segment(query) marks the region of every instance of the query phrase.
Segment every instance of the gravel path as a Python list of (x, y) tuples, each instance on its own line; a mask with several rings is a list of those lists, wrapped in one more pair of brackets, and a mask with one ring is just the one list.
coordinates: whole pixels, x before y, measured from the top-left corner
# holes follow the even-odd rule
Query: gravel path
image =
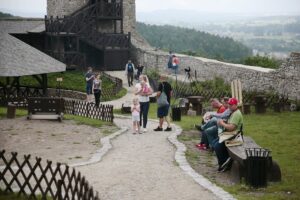
[[(168, 142), (167, 138), (171, 132), (156, 132), (152, 131), (158, 124), (150, 122), (148, 128), (148, 132), (138, 135), (133, 135), (131, 129), (122, 135), (116, 138), (112, 141), (113, 149), (108, 152), (108, 154), (103, 157), (102, 161), (93, 165), (89, 165), (77, 168), (87, 179), (93, 186), (95, 190), (99, 192), (100, 198), (108, 200), (133, 200), (162, 199), (166, 200), (173, 199), (183, 200), (202, 199), (218, 199), (215, 195), (200, 186), (189, 176), (184, 173), (178, 166), (174, 159), (175, 148)], [(120, 126), (126, 126), (131, 128), (131, 121), (128, 119), (115, 119), (116, 124)]]

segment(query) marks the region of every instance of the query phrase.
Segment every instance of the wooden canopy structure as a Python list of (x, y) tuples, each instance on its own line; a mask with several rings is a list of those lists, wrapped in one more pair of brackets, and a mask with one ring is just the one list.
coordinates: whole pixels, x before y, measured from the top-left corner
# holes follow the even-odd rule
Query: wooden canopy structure
[(19, 89), (20, 85), (20, 77), (30, 75), (34, 77), (40, 84), (43, 90), (43, 94), (46, 95), (47, 87), (47, 74), (55, 72), (62, 72), (66, 70), (66, 65), (58, 61), (37, 49), (33, 47), (13, 36), (15, 34), (23, 34), (38, 27), (42, 26), (44, 22), (40, 20), (32, 19), (20, 19), (16, 20), (0, 20), (0, 77), (2, 81), (0, 81), (0, 87), (4, 87), (8, 93), (11, 88), (15, 88)]

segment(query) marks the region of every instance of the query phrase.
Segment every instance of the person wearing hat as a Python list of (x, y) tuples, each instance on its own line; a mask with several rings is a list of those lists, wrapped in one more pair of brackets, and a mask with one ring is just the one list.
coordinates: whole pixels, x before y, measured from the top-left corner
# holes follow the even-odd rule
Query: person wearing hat
[[(218, 132), (213, 129), (218, 129), (218, 123), (217, 123), (219, 119), (224, 119), (222, 120), (227, 121), (230, 116), (232, 112), (228, 107), (228, 103), (229, 99), (228, 97), (224, 97), (223, 100), (222, 105), (218, 100), (214, 99), (213, 100), (218, 102), (217, 107), (215, 106), (219, 110), (215, 113), (211, 113), (206, 117), (210, 119), (204, 124), (202, 125), (195, 125), (195, 126), (201, 133), (201, 142), (195, 146), (201, 150), (205, 150), (209, 149), (209, 142), (207, 136), (207, 134), (209, 134), (211, 133), (216, 135), (214, 137), (210, 137), (211, 141), (210, 142), (212, 142), (212, 140), (218, 137), (217, 133)], [(226, 109), (223, 113), (223, 111), (220, 111), (222, 107)], [(214, 104), (212, 104), (212, 107), (214, 107)]]
[[(230, 98), (228, 102), (229, 108), (232, 112), (232, 113), (226, 124), (226, 122), (222, 120), (218, 120), (218, 125), (223, 127), (225, 131), (231, 132), (232, 131), (239, 130), (242, 128), (243, 122), (243, 117), (241, 112), (238, 108), (238, 100), (235, 98)], [(219, 138), (216, 138), (213, 142), (213, 147), (217, 157), (219, 166), (218, 171), (226, 171), (230, 166), (232, 162), (232, 159), (230, 158), (224, 142), (219, 143)]]

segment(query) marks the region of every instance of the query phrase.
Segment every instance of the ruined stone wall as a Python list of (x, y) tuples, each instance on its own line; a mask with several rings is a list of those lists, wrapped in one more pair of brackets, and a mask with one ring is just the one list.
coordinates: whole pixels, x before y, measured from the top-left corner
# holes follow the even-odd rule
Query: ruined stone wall
[(133, 32), (134, 32), (135, 28), (136, 20), (135, 1), (136, 0), (123, 0), (123, 27), (124, 33)]
[(47, 0), (47, 16), (52, 16), (57, 17), (55, 16), (62, 17), (65, 15), (68, 15), (72, 13), (77, 10), (83, 6), (88, 3), (88, 0)]
[[(271, 92), (287, 95), (290, 99), (300, 99), (300, 54), (292, 54), (290, 58), (277, 70), (263, 68), (259, 67), (221, 62), (215, 60), (176, 54), (181, 59), (179, 74), (184, 74), (184, 68), (191, 67), (192, 73), (197, 72), (197, 76), (200, 81), (213, 79), (215, 77), (221, 77), (228, 83), (236, 79), (240, 79), (244, 89), (248, 91)], [(153, 68), (162, 73), (166, 73), (167, 71), (168, 53), (154, 49), (150, 49), (146, 46), (139, 47), (135, 44), (135, 48), (132, 54), (133, 59), (142, 64), (148, 69)]]

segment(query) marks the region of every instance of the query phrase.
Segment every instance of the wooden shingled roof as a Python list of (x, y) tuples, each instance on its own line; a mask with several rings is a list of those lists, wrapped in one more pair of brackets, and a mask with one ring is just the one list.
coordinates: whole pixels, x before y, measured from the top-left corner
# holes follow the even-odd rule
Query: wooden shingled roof
[(34, 75), (51, 73), (56, 72), (61, 72), (66, 70), (66, 65), (63, 63), (53, 58), (33, 47), (27, 44), (11, 35), (13, 33), (27, 33), (33, 30), (43, 30), (42, 26), (43, 28), (44, 20), (22, 19), (20, 20), (0, 20), (0, 77), (15, 77), (29, 75)]

